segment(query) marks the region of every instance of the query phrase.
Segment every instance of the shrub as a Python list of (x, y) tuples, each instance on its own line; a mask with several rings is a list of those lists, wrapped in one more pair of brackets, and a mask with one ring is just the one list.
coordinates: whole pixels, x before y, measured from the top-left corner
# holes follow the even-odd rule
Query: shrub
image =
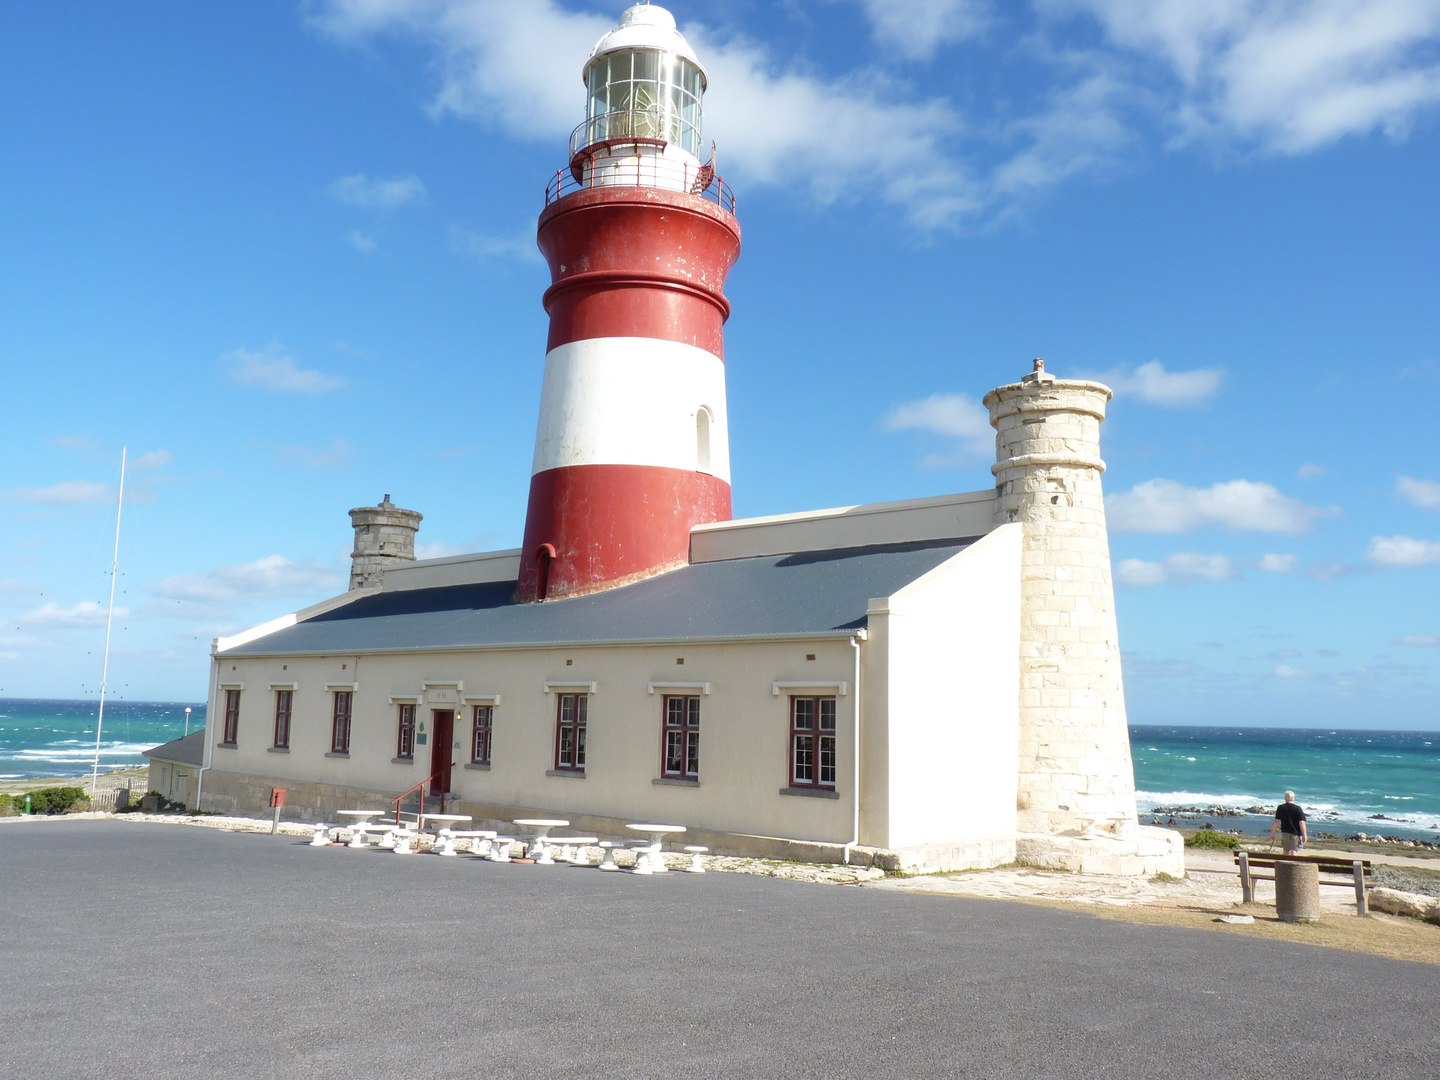
[(1220, 850), (1237, 850), (1240, 846), (1240, 840), (1235, 836), (1212, 829), (1200, 829), (1185, 840), (1185, 846), (1194, 848)]
[(64, 813), (69, 814), (73, 814), (89, 812), (94, 809), (92, 801), (87, 797), (81, 797), (65, 809)]
[(7, 793), (0, 793), (0, 817), (14, 816), (17, 812), (12, 800), (12, 796)]
[[(67, 786), (41, 789), (29, 792), (32, 813), (50, 815), (63, 814), (75, 803), (85, 798), (84, 788)], [(23, 811), (25, 796), (21, 794), (16, 803), (16, 808)]]

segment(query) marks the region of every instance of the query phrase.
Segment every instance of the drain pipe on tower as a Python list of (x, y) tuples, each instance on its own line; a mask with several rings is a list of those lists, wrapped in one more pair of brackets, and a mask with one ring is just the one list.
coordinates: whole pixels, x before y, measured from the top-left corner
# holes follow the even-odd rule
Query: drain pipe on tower
[(202, 757), (202, 764), (197, 774), (197, 790), (194, 811), (200, 811), (203, 789), (204, 772), (210, 768), (213, 751), (213, 734), (210, 730), (210, 722), (215, 714), (216, 701), (220, 664), (219, 657), (215, 655), (219, 640), (215, 638), (212, 642), (212, 662), (205, 728), (205, 751)]
[(860, 821), (860, 730), (861, 704), (861, 642), (868, 640), (868, 629), (860, 628), (850, 637), (849, 642), (854, 650), (854, 665), (853, 684), (854, 688), (852, 757), (853, 761), (853, 808), (852, 839), (843, 847), (843, 863), (849, 866), (851, 851), (858, 845)]

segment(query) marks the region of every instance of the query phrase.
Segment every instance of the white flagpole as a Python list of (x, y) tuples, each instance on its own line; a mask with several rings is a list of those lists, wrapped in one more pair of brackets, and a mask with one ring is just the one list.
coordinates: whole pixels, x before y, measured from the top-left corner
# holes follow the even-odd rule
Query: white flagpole
[(126, 462), (127, 447), (122, 446), (122, 463), (117, 504), (117, 514), (114, 550), (112, 558), (111, 584), (106, 629), (106, 635), (99, 703), (99, 712), (97, 720), (97, 736), (92, 774), (91, 799), (95, 798), (98, 781), (98, 766), (108, 672), (108, 664), (113, 616), (116, 580), (118, 567), (118, 552)]

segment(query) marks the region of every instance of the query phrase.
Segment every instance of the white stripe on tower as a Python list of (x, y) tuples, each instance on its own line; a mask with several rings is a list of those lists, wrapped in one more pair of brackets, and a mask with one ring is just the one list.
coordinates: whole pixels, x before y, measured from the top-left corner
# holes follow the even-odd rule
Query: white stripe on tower
[[(705, 349), (677, 342), (645, 337), (586, 338), (558, 346), (547, 353), (532, 475), (556, 468), (603, 464), (641, 465), (705, 472), (730, 482), (724, 363)], [(702, 410), (708, 412), (708, 424), (697, 416)]]

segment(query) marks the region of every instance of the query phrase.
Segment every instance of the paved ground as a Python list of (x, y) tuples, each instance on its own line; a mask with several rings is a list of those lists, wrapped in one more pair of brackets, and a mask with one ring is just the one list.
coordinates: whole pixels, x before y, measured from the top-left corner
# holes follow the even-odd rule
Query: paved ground
[[(88, 1077), (907, 1077), (1435, 1077), (1440, 969), (1346, 952), (1096, 919), (1088, 914), (1007, 902), (817, 885), (732, 874), (651, 876), (306, 847), (300, 839), (113, 821), (51, 821), (0, 825), (0, 1076)], [(144, 868), (153, 887), (133, 889)]]

